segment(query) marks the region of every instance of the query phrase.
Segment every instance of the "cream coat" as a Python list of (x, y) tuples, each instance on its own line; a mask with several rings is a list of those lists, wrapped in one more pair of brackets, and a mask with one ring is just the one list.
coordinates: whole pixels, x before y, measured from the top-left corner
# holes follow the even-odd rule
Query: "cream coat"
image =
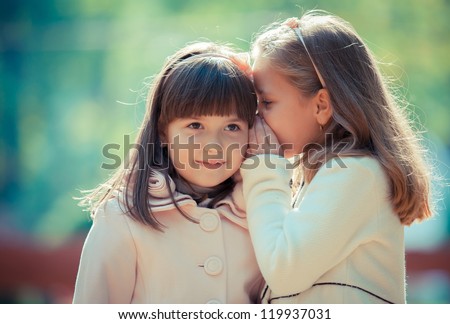
[(389, 201), (389, 186), (387, 178), (377, 160), (367, 157), (350, 157), (332, 160), (320, 169), (309, 185), (305, 185), (295, 198), (294, 208), (291, 208), (291, 194), (288, 184), (291, 176), (286, 159), (272, 156), (272, 165), (259, 161), (260, 155), (246, 161), (240, 170), (243, 178), (249, 228), (262, 274), (270, 287), (264, 295), (264, 301), (274, 303), (405, 303), (405, 260), (403, 228)]
[(247, 228), (245, 214), (239, 206), (243, 206), (241, 183), (238, 183), (232, 195), (220, 202), (215, 210), (198, 206), (190, 196), (176, 192), (174, 183), (170, 182), (170, 187), (178, 203), (184, 211), (197, 220), (198, 224), (188, 220), (178, 212), (168, 196), (168, 189), (162, 176), (158, 175), (149, 180), (151, 194), (156, 198), (151, 201), (158, 220), (165, 226), (163, 233), (135, 221), (123, 212), (119, 197), (111, 200), (99, 208), (95, 214), (92, 227), (86, 239), (82, 253), (73, 302), (78, 303), (248, 303), (254, 302), (260, 291), (261, 276), (256, 261)]

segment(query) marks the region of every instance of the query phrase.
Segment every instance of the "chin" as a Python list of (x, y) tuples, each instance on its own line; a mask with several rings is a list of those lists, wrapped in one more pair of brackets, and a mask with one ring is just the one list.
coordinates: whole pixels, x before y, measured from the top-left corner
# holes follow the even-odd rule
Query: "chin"
[[(223, 182), (229, 178), (224, 178), (226, 179), (203, 179), (205, 180), (196, 179), (196, 181), (192, 181), (191, 183), (197, 186), (205, 188), (211, 188), (216, 186)], [(215, 180), (217, 181), (214, 181)]]
[(283, 156), (287, 159), (291, 158), (295, 155), (297, 154), (293, 151), (295, 150), (284, 150), (283, 152)]
[(298, 155), (302, 154), (301, 150), (297, 150), (296, 147), (294, 147), (290, 146), (292, 147), (291, 149), (287, 149), (283, 150), (283, 155), (286, 159), (290, 159)]

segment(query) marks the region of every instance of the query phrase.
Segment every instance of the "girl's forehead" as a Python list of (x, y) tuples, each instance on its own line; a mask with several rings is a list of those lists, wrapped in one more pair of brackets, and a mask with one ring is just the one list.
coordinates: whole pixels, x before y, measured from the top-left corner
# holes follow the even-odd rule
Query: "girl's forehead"
[(269, 60), (265, 58), (261, 58), (256, 60), (253, 66), (253, 77), (255, 89), (257, 92), (261, 94), (268, 91), (272, 86), (276, 86), (279, 80), (279, 74), (276, 70), (272, 68)]

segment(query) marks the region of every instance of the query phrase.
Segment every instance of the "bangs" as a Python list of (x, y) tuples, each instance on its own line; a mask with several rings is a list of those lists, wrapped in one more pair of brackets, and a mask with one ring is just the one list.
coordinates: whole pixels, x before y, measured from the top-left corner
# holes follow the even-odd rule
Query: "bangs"
[(226, 116), (234, 114), (239, 118), (245, 121), (252, 127), (257, 109), (257, 98), (252, 83), (238, 67), (228, 59), (221, 57), (201, 57), (197, 58), (194, 56), (179, 63), (167, 74), (162, 95), (161, 106), (161, 121), (165, 125), (178, 118), (184, 118), (215, 115), (220, 116)]

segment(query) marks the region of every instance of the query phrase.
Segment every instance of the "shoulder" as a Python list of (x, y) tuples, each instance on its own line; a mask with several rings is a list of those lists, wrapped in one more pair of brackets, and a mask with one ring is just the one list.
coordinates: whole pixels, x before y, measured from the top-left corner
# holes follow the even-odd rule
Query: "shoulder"
[(102, 224), (102, 226), (114, 226), (115, 223), (120, 226), (126, 223), (130, 217), (128, 215), (128, 211), (126, 205), (124, 201), (124, 197), (122, 193), (119, 193), (114, 196), (108, 200), (100, 204), (94, 212), (92, 216), (94, 221), (94, 225), (98, 224)]
[(93, 222), (85, 241), (83, 250), (85, 255), (95, 253), (92, 257), (99, 258), (95, 255), (99, 250), (105, 258), (127, 250), (133, 249), (134, 241), (131, 228), (133, 223), (140, 226), (129, 217), (122, 202), (120, 201), (120, 197), (116, 196), (100, 204), (94, 212), (92, 216)]
[(355, 157), (354, 156), (350, 157), (338, 157), (331, 159), (324, 164), (318, 171), (316, 176), (318, 177), (328, 175), (350, 175), (354, 179), (359, 179), (359, 178), (367, 180), (378, 179), (385, 179), (385, 173), (381, 164), (376, 158), (368, 156), (359, 156)]
[(319, 169), (317, 173), (309, 184), (310, 188), (316, 188), (321, 191), (327, 188), (336, 192), (341, 196), (347, 194), (351, 197), (358, 195), (364, 194), (368, 196), (379, 197), (384, 200), (389, 194), (389, 183), (387, 175), (381, 164), (376, 158), (367, 156), (360, 156), (358, 157), (339, 157), (331, 159)]

